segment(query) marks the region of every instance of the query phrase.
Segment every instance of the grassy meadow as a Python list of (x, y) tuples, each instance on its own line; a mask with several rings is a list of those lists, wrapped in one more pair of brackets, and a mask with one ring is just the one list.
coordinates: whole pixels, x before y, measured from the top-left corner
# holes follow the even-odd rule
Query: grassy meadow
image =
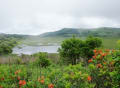
[(109, 38), (102, 38), (103, 43), (103, 47), (106, 48), (108, 48), (113, 49), (118, 48), (117, 43), (118, 39), (119, 41), (120, 39), (119, 37), (111, 38), (107, 37)]
[[(60, 45), (62, 42), (63, 41), (66, 39), (69, 39), (71, 37), (42, 37), (44, 38), (36, 37), (30, 37), (26, 39), (21, 42), (23, 44), (34, 46), (39, 45)], [(112, 49), (117, 48), (117, 41), (120, 40), (120, 38), (118, 37), (100, 37), (102, 40), (103, 44), (103, 48), (109, 48), (111, 49), (114, 48)], [(87, 38), (85, 37), (78, 37), (83, 40)]]

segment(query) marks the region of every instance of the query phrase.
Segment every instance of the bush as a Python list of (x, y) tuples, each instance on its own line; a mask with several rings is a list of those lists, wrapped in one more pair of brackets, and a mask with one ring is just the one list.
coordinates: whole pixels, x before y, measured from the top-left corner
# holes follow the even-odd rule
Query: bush
[(74, 38), (68, 39), (63, 41), (61, 45), (61, 49), (60, 47), (59, 50), (58, 50), (61, 57), (62, 58), (66, 60), (68, 62), (73, 64), (73, 65), (77, 63), (77, 59), (78, 61), (81, 57), (85, 59), (84, 61), (86, 61), (93, 56), (93, 49), (98, 48), (96, 47), (101, 47), (102, 43), (101, 39), (92, 37), (88, 37), (85, 41), (81, 40), (78, 38), (72, 37)]
[(50, 65), (51, 65), (51, 63), (49, 59), (47, 57), (47, 53), (40, 53), (42, 52), (35, 54), (34, 56), (38, 57), (37, 58), (35, 62), (35, 65), (42, 67), (46, 67)]
[[(56, 65), (52, 66), (52, 65), (46, 68), (36, 67), (32, 65), (31, 67), (30, 64), (24, 65), (18, 65), (14, 64), (10, 65), (0, 65), (0, 87), (7, 88), (48, 88), (120, 88), (120, 50), (103, 50), (95, 49), (94, 52), (94, 56), (89, 60), (88, 61), (88, 66), (84, 66), (83, 62), (76, 65), (71, 65), (67, 66), (61, 65), (63, 66)], [(42, 57), (44, 57), (45, 53), (41, 53), (37, 55), (39, 55)], [(21, 84), (23, 84), (22, 86), (18, 83), (20, 82), (24, 82)]]
[(102, 43), (102, 40), (99, 38), (90, 36), (86, 39), (85, 43), (86, 42), (87, 47), (89, 47), (89, 49), (93, 49), (101, 47)]
[(93, 82), (96, 84), (95, 88), (120, 88), (120, 77), (119, 73), (120, 75), (120, 69), (119, 71), (120, 67), (120, 58), (119, 54), (120, 56), (120, 51), (108, 50), (103, 51), (101, 50), (94, 50), (94, 54), (93, 58), (88, 61), (90, 63), (89, 66), (90, 71), (93, 78)]
[(83, 41), (78, 38), (72, 37), (74, 38), (68, 39), (64, 41), (63, 42), (61, 46), (62, 47), (58, 49), (60, 50), (58, 50), (60, 54), (60, 56), (65, 58), (69, 60), (67, 61), (73, 64), (76, 64), (76, 60), (79, 59), (81, 50), (81, 46), (82, 48), (84, 46)]

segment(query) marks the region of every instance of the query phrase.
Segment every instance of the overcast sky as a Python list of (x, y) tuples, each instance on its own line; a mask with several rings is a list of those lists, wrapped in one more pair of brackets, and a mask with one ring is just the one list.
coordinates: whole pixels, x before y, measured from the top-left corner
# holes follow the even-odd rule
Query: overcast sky
[(54, 31), (59, 30), (62, 28), (86, 28), (105, 27), (120, 27), (120, 0), (0, 0), (0, 33), (6, 33), (25, 34), (32, 34), (34, 35), (39, 34), (50, 31)]

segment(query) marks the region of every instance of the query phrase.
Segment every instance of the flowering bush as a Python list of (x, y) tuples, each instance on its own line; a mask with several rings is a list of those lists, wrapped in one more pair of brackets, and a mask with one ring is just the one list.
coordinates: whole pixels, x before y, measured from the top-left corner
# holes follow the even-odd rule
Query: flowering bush
[[(21, 88), (31, 88), (35, 87), (42, 88), (70, 88), (74, 87), (79, 88), (77, 87), (88, 88), (93, 88), (95, 84), (91, 83), (92, 79), (88, 71), (85, 67), (82, 66), (82, 64), (77, 64), (79, 65), (73, 65), (61, 67), (54, 67), (42, 68), (38, 68), (37, 70), (36, 66), (31, 69), (26, 66), (19, 65), (19, 66), (15, 68), (13, 64), (13, 66), (11, 66), (11, 71), (9, 67), (10, 66), (0, 66), (0, 71), (1, 72), (0, 77), (0, 86), (4, 88), (10, 88), (8, 87), (14, 88), (12, 87)], [(31, 74), (27, 74), (31, 72), (32, 69), (32, 73)], [(1, 70), (3, 68), (5, 69)]]
[[(120, 51), (118, 50), (111, 50), (107, 49), (105, 50), (94, 50), (94, 55), (92, 59), (88, 60), (88, 63), (90, 63), (89, 65), (89, 69), (91, 72), (92, 78), (93, 76), (93, 81), (96, 85), (97, 88), (119, 88), (120, 86), (120, 74), (119, 76), (120, 70), (119, 72), (120, 66)], [(119, 62), (119, 66), (118, 64)]]
[(19, 64), (7, 65), (0, 65), (0, 88), (120, 88), (120, 50), (109, 50), (107, 49), (105, 50), (96, 49), (92, 52), (94, 52), (94, 56), (90, 59), (88, 61), (88, 65), (84, 64), (85, 63), (80, 63), (76, 65), (71, 65), (67, 66), (61, 65), (51, 65), (45, 68), (39, 66), (37, 67), (33, 65), (29, 64), (25, 64), (23, 65)]

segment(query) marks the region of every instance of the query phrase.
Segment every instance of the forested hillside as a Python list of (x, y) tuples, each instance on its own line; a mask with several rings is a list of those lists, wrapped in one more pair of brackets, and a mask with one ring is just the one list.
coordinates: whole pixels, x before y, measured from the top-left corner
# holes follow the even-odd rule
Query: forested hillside
[(26, 38), (26, 35), (20, 35), (12, 34), (14, 35), (10, 34), (0, 34), (0, 55), (12, 53), (12, 48), (16, 46), (18, 44), (19, 44), (20, 41)]
[(100, 27), (102, 28), (95, 28), (87, 29), (79, 28), (81, 29), (77, 28), (65, 28), (58, 31), (45, 33), (40, 35), (40, 37), (57, 37), (55, 36), (60, 37), (70, 37), (74, 34), (79, 37), (86, 37), (92, 35), (92, 36), (101, 37), (119, 37), (120, 35), (120, 28), (105, 27)]

